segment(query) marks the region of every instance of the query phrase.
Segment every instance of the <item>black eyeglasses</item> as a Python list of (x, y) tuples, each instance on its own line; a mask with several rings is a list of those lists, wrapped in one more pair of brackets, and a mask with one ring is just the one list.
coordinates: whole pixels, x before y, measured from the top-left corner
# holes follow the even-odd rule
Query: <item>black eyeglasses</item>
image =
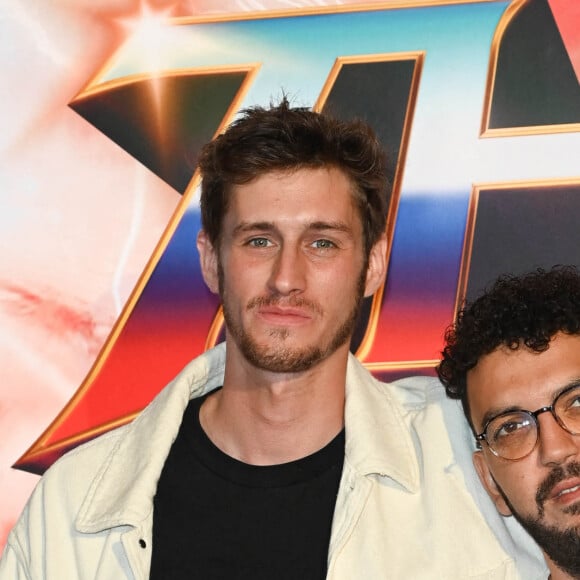
[(519, 460), (530, 454), (536, 446), (539, 436), (539, 425), (537, 417), (542, 413), (550, 412), (556, 421), (564, 430), (573, 435), (580, 435), (580, 384), (569, 387), (558, 394), (551, 405), (543, 407), (533, 412), (525, 410), (508, 411), (494, 417), (487, 421), (482, 432), (475, 437), (478, 442), (485, 441), (494, 455), (508, 460)]

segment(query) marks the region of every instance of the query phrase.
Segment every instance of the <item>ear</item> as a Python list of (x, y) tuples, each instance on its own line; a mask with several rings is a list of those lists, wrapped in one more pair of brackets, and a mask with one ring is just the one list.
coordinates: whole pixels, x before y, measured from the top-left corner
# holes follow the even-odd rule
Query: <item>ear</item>
[(373, 246), (370, 251), (366, 276), (364, 296), (367, 297), (375, 293), (385, 279), (387, 264), (386, 260), (387, 256), (388, 242), (384, 233)]
[(219, 293), (218, 260), (217, 254), (207, 235), (204, 230), (200, 230), (197, 237), (197, 248), (199, 253), (201, 270), (205, 282), (212, 293), (217, 294)]
[(503, 516), (509, 516), (513, 514), (505, 501), (503, 496), (490, 470), (482, 451), (475, 451), (473, 454), (473, 463), (480, 480), (496, 507), (499, 513)]

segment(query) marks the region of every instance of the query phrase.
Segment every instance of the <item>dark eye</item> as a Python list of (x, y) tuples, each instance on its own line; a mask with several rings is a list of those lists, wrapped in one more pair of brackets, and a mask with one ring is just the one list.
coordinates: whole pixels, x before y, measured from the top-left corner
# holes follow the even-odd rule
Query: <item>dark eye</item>
[(515, 433), (516, 431), (525, 427), (525, 423), (521, 422), (510, 421), (510, 422), (505, 423), (496, 431), (495, 436), (496, 438), (509, 435)]
[(529, 429), (533, 427), (533, 420), (528, 414), (514, 414), (507, 417), (499, 417), (489, 425), (489, 431), (492, 435), (492, 440), (497, 441), (503, 439), (520, 437), (526, 435)]
[(571, 394), (571, 395), (567, 400), (567, 406), (568, 408), (573, 407), (580, 407), (580, 389), (574, 389), (574, 390)]
[(567, 392), (563, 393), (561, 397), (558, 398), (555, 404), (556, 412), (561, 415), (562, 418), (573, 418), (577, 421), (580, 420), (580, 387), (576, 387)]

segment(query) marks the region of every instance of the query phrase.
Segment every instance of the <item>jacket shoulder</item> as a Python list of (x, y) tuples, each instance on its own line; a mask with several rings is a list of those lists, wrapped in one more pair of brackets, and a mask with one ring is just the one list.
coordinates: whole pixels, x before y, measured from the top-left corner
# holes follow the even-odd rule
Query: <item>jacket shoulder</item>
[(87, 489), (104, 463), (110, 456), (113, 449), (117, 446), (131, 424), (127, 424), (99, 436), (74, 448), (66, 453), (47, 469), (37, 484), (33, 494), (44, 493), (45, 488), (52, 488), (61, 489), (61, 496), (73, 498), (78, 495), (80, 500), (86, 493)]
[(416, 375), (399, 379), (388, 384), (388, 386), (399, 400), (403, 406), (410, 408), (418, 408), (425, 407), (431, 404), (443, 405), (449, 402), (455, 404), (446, 397), (445, 390), (441, 382), (437, 378), (430, 376)]

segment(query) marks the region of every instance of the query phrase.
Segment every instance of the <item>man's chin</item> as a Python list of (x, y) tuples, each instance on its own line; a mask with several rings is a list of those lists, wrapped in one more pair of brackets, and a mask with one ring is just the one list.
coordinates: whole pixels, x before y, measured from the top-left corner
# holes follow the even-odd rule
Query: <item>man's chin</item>
[(303, 372), (310, 369), (324, 358), (324, 353), (318, 348), (301, 349), (281, 348), (273, 350), (272, 348), (263, 349), (247, 346), (242, 346), (242, 352), (250, 364), (262, 370), (275, 373), (290, 373)]
[[(545, 554), (561, 569), (567, 572), (571, 577), (580, 578), (580, 523), (570, 523), (567, 528), (562, 528), (546, 524), (543, 519), (522, 517), (513, 512), (514, 516), (540, 547)], [(575, 520), (578, 518), (570, 518)]]
[(566, 522), (557, 525), (548, 523), (555, 518), (551, 508), (543, 503), (539, 503), (537, 516), (525, 516), (518, 512), (499, 484), (496, 482), (497, 487), (506, 503), (510, 509), (513, 516), (536, 542), (541, 549), (556, 566), (574, 578), (580, 578), (580, 523), (576, 517), (565, 517)]

